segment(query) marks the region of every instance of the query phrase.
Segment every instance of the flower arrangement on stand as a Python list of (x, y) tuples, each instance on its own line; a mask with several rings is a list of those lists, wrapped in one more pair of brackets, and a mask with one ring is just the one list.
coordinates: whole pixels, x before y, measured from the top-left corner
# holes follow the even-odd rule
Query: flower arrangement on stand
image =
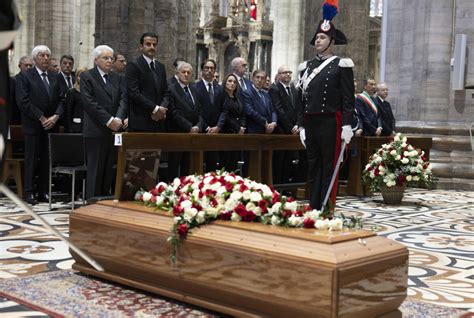
[(361, 219), (355, 217), (347, 218), (343, 215), (337, 216), (331, 216), (329, 212), (313, 210), (307, 205), (300, 204), (291, 197), (282, 196), (279, 192), (268, 186), (226, 171), (218, 171), (200, 175), (191, 175), (175, 179), (172, 183), (168, 184), (161, 182), (154, 188), (148, 191), (138, 191), (135, 197), (136, 200), (148, 206), (167, 211), (174, 216), (174, 225), (168, 240), (172, 246), (171, 260), (175, 262), (180, 242), (190, 234), (192, 229), (211, 222), (217, 219), (238, 222), (259, 222), (276, 226), (307, 228), (334, 231), (338, 231), (345, 227), (349, 228), (362, 227)]
[(386, 203), (391, 204), (400, 204), (405, 187), (410, 184), (422, 184), (430, 187), (434, 181), (431, 169), (431, 164), (427, 161), (424, 151), (418, 150), (407, 142), (407, 137), (400, 133), (394, 136), (393, 141), (387, 144), (383, 144), (370, 158), (363, 172), (363, 180), (373, 192), (381, 192)]

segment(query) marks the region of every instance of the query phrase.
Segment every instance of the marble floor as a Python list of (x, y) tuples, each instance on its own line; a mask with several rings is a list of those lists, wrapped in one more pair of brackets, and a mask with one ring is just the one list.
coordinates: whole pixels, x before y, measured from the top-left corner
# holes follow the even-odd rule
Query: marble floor
[[(364, 228), (373, 230), (382, 235), (406, 245), (410, 250), (408, 296), (414, 299), (443, 306), (474, 312), (474, 277), (473, 273), (474, 263), (474, 192), (439, 190), (430, 190), (408, 188), (401, 206), (388, 206), (383, 204), (381, 196), (359, 198), (355, 197), (339, 197), (335, 213), (354, 214), (364, 218)], [(37, 273), (71, 268), (73, 261), (65, 245), (46, 230), (34, 219), (5, 198), (0, 198), (0, 279), (31, 275)], [(47, 204), (39, 204), (32, 207), (53, 226), (67, 236), (70, 207), (69, 203), (57, 202), (49, 212)], [(0, 298), (0, 316), (5, 317), (40, 317), (45, 315), (29, 309), (9, 300)]]

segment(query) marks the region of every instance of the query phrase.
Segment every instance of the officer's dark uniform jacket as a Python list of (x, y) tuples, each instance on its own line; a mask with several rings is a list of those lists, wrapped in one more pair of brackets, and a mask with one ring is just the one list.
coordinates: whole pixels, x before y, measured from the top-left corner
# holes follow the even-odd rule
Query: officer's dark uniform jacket
[[(297, 107), (298, 111), (298, 126), (304, 126), (304, 117), (315, 115), (332, 115), (338, 111), (342, 111), (342, 126), (351, 124), (354, 108), (354, 100), (353, 63), (351, 59), (338, 57), (333, 60), (314, 77), (308, 85), (305, 92), (303, 92), (303, 83), (300, 83), (298, 90)], [(308, 77), (315, 68), (320, 66), (325, 61), (316, 56), (314, 59), (305, 62), (300, 65), (300, 78), (302, 78), (308, 68)]]

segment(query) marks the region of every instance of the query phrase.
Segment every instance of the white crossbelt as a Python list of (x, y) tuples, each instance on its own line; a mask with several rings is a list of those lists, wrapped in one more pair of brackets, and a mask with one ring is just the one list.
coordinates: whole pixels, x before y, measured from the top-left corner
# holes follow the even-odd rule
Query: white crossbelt
[(326, 60), (318, 67), (313, 70), (309, 76), (308, 75), (308, 67), (306, 70), (303, 76), (300, 80), (299, 82), (302, 83), (303, 92), (306, 91), (306, 88), (316, 75), (317, 75), (331, 62), (336, 58), (339, 56), (332, 56)]

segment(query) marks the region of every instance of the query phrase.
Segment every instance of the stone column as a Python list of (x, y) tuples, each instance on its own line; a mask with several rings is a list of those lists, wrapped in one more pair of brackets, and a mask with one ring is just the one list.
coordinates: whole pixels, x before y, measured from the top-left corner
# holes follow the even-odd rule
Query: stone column
[(270, 20), (273, 21), (273, 40), (271, 62), (271, 78), (273, 79), (279, 66), (283, 65), (287, 65), (296, 73), (297, 67), (303, 60), (303, 53), (306, 39), (303, 32), (305, 20), (304, 18), (305, 4), (305, 0), (295, 0), (291, 1), (283, 0), (272, 0), (270, 10)]
[[(472, 52), (474, 48), (473, 20), (474, 4), (469, 0), (462, 1), (424, 0), (414, 1), (388, 1), (387, 23), (387, 60), (385, 77), (390, 91), (390, 100), (394, 106), (397, 119), (403, 121), (426, 122), (457, 122), (472, 121), (474, 117), (474, 108), (472, 96), (467, 96), (466, 91), (452, 92), (450, 86), (450, 60), (452, 56), (453, 44), (453, 37), (457, 33), (464, 33), (468, 35), (468, 50)], [(468, 55), (467, 62), (467, 83), (474, 84), (474, 57)], [(453, 15), (453, 3), (457, 3), (456, 11)]]

